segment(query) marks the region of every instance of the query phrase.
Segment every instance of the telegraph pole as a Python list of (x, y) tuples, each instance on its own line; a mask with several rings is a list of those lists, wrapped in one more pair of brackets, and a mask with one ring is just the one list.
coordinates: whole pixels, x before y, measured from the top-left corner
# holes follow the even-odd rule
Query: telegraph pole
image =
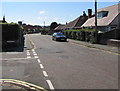
[(98, 38), (97, 33), (98, 35), (97, 26), (97, 0), (95, 0), (95, 43), (99, 42), (98, 41), (98, 39), (97, 36)]
[(44, 29), (45, 27), (45, 20), (44, 22)]

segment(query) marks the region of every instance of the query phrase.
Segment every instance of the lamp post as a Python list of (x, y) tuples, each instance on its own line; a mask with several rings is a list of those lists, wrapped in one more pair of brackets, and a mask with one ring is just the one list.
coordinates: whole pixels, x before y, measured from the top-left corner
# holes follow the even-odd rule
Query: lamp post
[(98, 41), (98, 39), (97, 36), (98, 38), (97, 33), (98, 35), (97, 26), (97, 0), (95, 0), (95, 43), (99, 42)]

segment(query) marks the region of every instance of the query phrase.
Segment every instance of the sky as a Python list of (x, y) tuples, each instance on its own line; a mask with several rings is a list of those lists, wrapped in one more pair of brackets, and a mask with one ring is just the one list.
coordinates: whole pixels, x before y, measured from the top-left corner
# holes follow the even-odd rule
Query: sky
[[(87, 9), (92, 9), (92, 10), (94, 14), (94, 2), (1, 2), (0, 5), (0, 11), (2, 11), (2, 13), (0, 15), (0, 20), (2, 20), (2, 18), (5, 14), (6, 20), (8, 23), (13, 22), (17, 23), (18, 21), (22, 21), (24, 23), (34, 25), (39, 25), (43, 26), (45, 21), (45, 24), (46, 26), (52, 24), (50, 23), (55, 22), (63, 24), (67, 23), (75, 19), (84, 13), (82, 12), (85, 11), (87, 15)], [(113, 5), (119, 3), (117, 2), (98, 2), (97, 5), (97, 9), (102, 8)]]

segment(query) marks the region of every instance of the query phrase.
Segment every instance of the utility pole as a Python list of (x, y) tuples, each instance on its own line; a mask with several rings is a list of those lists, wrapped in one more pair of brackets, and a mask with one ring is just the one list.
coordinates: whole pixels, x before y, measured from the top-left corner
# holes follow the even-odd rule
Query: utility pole
[(99, 42), (98, 41), (98, 39), (97, 36), (98, 38), (97, 34), (98, 36), (97, 25), (97, 0), (95, 0), (95, 43)]
[(44, 22), (44, 29), (45, 27), (45, 20)]

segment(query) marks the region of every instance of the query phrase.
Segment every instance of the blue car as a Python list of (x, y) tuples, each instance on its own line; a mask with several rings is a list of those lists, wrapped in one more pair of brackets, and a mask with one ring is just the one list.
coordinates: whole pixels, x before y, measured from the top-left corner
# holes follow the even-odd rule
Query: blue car
[(52, 40), (59, 41), (67, 41), (67, 37), (62, 33), (54, 33), (52, 36)]

